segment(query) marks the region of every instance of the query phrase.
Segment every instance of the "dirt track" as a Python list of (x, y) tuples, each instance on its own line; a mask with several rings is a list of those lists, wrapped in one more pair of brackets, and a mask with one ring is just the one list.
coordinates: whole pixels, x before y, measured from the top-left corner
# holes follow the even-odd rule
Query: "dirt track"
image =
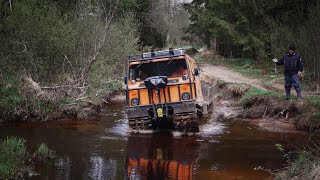
[[(217, 65), (209, 64), (200, 64), (200, 68), (202, 69), (202, 77), (204, 81), (210, 82), (210, 80), (222, 80), (229, 83), (244, 83), (255, 87), (260, 89), (267, 90), (272, 90), (283, 91), (282, 85), (278, 84), (263, 84), (261, 80), (248, 77), (246, 77), (232, 70), (227, 67)], [(226, 96), (218, 98), (220, 97), (215, 96), (213, 101), (214, 105), (213, 119), (220, 120), (232, 119), (237, 117), (241, 117), (238, 115), (248, 110), (246, 110), (238, 106), (236, 102), (238, 100), (234, 97), (229, 98)], [(285, 122), (280, 121), (282, 120), (269, 119), (265, 119), (263, 116), (259, 118), (255, 118), (251, 119), (250, 123), (268, 131), (283, 132), (292, 132), (297, 133), (296, 129), (293, 123)], [(259, 108), (254, 108), (248, 111), (253, 114), (257, 113), (256, 110), (259, 110)], [(216, 89), (216, 92), (225, 91), (221, 89)], [(265, 107), (262, 105), (262, 114), (265, 110)], [(216, 95), (219, 93), (215, 93)]]
[(260, 89), (267, 90), (273, 89), (274, 90), (283, 90), (282, 85), (275, 84), (269, 85), (264, 84), (259, 80), (248, 77), (246, 77), (226, 67), (217, 65), (209, 64), (200, 64), (200, 67), (204, 76), (209, 76), (207, 77), (213, 78), (213, 77), (218, 80), (222, 80), (226, 82), (237, 83), (243, 83), (256, 87)]

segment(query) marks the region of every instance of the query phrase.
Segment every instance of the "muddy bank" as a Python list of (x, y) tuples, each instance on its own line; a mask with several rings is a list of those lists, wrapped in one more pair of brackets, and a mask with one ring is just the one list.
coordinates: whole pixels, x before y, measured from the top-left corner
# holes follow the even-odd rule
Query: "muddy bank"
[(315, 122), (314, 117), (317, 111), (316, 109), (306, 102), (293, 100), (285, 101), (276, 93), (259, 89), (246, 84), (238, 83), (232, 83), (219, 80), (206, 76), (204, 76), (204, 80), (211, 86), (211, 91), (214, 95), (213, 101), (214, 103), (214, 111), (213, 115), (218, 121), (237, 120), (245, 120), (250, 121), (250, 123), (266, 130), (278, 132), (293, 132), (304, 131), (313, 132), (319, 130), (320, 124)]
[(27, 93), (30, 98), (26, 97), (24, 101), (26, 105), (16, 108), (8, 113), (4, 113), (0, 115), (0, 124), (17, 123), (23, 123), (46, 122), (66, 120), (83, 120), (87, 121), (94, 120), (100, 117), (101, 110), (107, 106), (111, 102), (125, 101), (125, 92), (121, 90), (111, 91), (113, 92), (106, 93), (100, 97), (95, 99), (91, 99), (87, 96), (85, 99), (79, 98), (75, 99), (61, 90), (56, 90), (48, 89), (44, 90), (39, 87), (33, 84), (33, 89), (29, 90)]
[(90, 101), (86, 102), (86, 103), (70, 105), (64, 107), (58, 110), (58, 111), (52, 114), (54, 115), (48, 119), (51, 120), (61, 120), (66, 119), (66, 120), (70, 119), (75, 120), (85, 120), (87, 121), (96, 119), (100, 117), (100, 113), (102, 109), (106, 107), (110, 102), (114, 102), (125, 101), (125, 92), (121, 90), (111, 92), (104, 95), (102, 100), (94, 102)]

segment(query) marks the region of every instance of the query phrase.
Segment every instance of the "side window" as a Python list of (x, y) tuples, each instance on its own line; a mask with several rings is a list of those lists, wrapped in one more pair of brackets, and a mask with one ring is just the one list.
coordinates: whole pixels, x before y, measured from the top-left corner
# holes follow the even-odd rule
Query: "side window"
[(129, 70), (130, 76), (129, 74), (130, 80), (135, 80), (135, 69), (130, 67), (130, 72)]
[(182, 77), (183, 75), (187, 75), (188, 73), (187, 67), (188, 63), (186, 63), (186, 60), (182, 59), (184, 60), (179, 60), (171, 63), (170, 66), (170, 76), (168, 77)]

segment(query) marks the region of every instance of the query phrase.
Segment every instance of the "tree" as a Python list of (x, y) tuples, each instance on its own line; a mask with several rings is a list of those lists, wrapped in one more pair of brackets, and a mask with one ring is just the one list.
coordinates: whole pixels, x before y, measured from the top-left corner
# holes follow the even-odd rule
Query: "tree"
[(189, 34), (189, 39), (192, 39), (194, 36), (200, 39), (200, 43), (205, 45), (209, 48), (212, 48), (212, 42), (216, 42), (218, 46), (217, 50), (219, 54), (224, 56), (243, 57), (247, 57), (269, 61), (270, 58), (282, 55), (287, 48), (291, 43), (295, 43), (300, 51), (307, 57), (306, 61), (306, 67), (312, 69), (312, 78), (320, 79), (319, 71), (314, 68), (319, 68), (314, 52), (318, 51), (319, 45), (314, 41), (318, 36), (315, 31), (319, 28), (319, 23), (315, 23), (318, 18), (315, 12), (319, 9), (319, 2), (315, 0), (300, 0), (296, 1), (288, 0), (275, 0), (271, 1), (259, 0), (227, 0), (223, 1), (219, 0), (195, 0), (190, 3), (186, 4), (185, 7), (191, 15), (190, 19), (191, 23), (186, 32)]

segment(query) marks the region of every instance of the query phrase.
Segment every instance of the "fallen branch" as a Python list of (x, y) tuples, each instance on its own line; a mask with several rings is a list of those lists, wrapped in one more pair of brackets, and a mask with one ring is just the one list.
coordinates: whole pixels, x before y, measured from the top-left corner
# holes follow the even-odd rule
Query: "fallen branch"
[(108, 104), (108, 101), (107, 101), (103, 98), (100, 99), (105, 103)]
[(70, 103), (68, 104), (64, 105), (67, 106), (77, 105), (77, 103)]
[(47, 87), (49, 86), (45, 87), (41, 87), (41, 89), (54, 89), (67, 88), (71, 88), (69, 87), (74, 88), (80, 89), (87, 88), (89, 87), (89, 85), (85, 86), (70, 85), (61, 85), (59, 86), (55, 86)]
[(88, 98), (86, 96), (84, 97), (80, 97), (74, 100), (77, 101), (82, 100)]
[(263, 118), (265, 118), (267, 110), (268, 110), (268, 106), (267, 105), (264, 113), (262, 117)]
[[(277, 106), (268, 114), (270, 115), (266, 118), (269, 119), (271, 114), (274, 112), (277, 107), (278, 109), (278, 106)], [(274, 115), (272, 118), (275, 117)]]

